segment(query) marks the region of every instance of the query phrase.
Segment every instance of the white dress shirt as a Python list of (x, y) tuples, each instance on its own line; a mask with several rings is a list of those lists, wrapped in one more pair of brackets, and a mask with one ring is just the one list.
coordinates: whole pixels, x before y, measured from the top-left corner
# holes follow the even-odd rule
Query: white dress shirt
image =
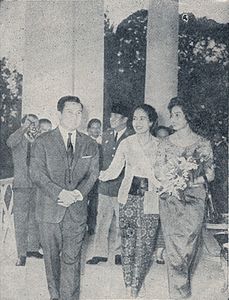
[[(65, 128), (60, 125), (59, 124), (59, 129), (65, 145), (66, 149), (67, 149), (68, 132), (69, 133), (71, 133), (71, 140), (73, 147), (73, 151), (75, 151), (76, 135), (76, 130), (72, 131), (69, 131), (65, 129)], [(83, 200), (83, 196), (82, 196), (81, 192), (76, 189), (73, 191), (67, 191), (67, 193), (71, 193), (76, 197), (75, 199), (75, 203), (77, 200), (81, 201)], [(62, 190), (59, 196), (60, 199), (66, 197), (66, 190)]]
[(73, 151), (75, 151), (76, 135), (76, 130), (72, 131), (69, 131), (60, 125), (59, 124), (59, 129), (63, 139), (66, 149), (67, 149), (67, 143), (68, 137), (68, 133), (69, 133), (73, 134), (71, 136), (71, 140), (73, 147)]

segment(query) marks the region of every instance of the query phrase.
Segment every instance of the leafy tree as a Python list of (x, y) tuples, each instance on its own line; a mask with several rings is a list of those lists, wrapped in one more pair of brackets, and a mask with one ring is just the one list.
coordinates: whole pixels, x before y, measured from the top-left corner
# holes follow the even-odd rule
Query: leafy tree
[(21, 110), (22, 96), (22, 75), (15, 69), (12, 70), (9, 66), (8, 60), (4, 56), (0, 61), (0, 143), (1, 163), (0, 167), (1, 170), (0, 177), (8, 177), (13, 175), (12, 170), (13, 167), (12, 162), (10, 149), (6, 145), (6, 141), (10, 134), (14, 132), (20, 125)]
[(229, 28), (229, 24), (219, 24), (213, 20), (209, 20), (205, 18), (196, 19), (193, 14), (188, 14), (188, 22), (183, 21), (182, 14), (180, 17), (179, 45), (178, 50), (179, 67), (178, 80), (178, 92), (185, 100), (190, 102), (190, 108), (199, 119), (198, 126), (198, 131), (203, 135), (209, 138), (213, 136), (214, 132), (219, 131), (226, 137), (228, 132), (227, 126), (228, 120), (228, 65), (229, 44), (228, 40)]
[[(190, 109), (195, 113), (198, 120), (198, 131), (205, 136), (211, 137), (215, 131), (220, 131), (223, 135), (227, 136), (228, 108), (228, 82), (229, 24), (219, 24), (213, 20), (205, 18), (196, 18), (192, 13), (179, 16), (179, 35), (178, 58), (179, 65), (178, 78), (178, 93), (184, 100), (190, 104)], [(112, 27), (112, 35), (106, 34), (108, 27), (105, 27), (105, 69), (105, 81), (110, 83), (106, 85), (105, 98), (105, 103), (109, 102), (109, 106), (112, 102), (122, 101), (130, 107), (134, 104), (138, 104), (144, 101), (145, 74), (146, 62), (146, 43), (147, 21), (148, 14), (146, 10), (140, 10), (131, 15), (120, 23), (115, 34)], [(109, 62), (106, 62), (107, 57), (109, 57)]]
[[(120, 102), (124, 102), (126, 106), (130, 109), (136, 104), (144, 102), (145, 69), (146, 51), (146, 40), (147, 10), (142, 10), (135, 13), (120, 23), (115, 33), (112, 27), (112, 35), (109, 27), (105, 27), (105, 63), (104, 61), (105, 69), (105, 92), (104, 96), (105, 108), (107, 105), (107, 110), (105, 113), (105, 125), (108, 125), (109, 108), (113, 103)], [(108, 35), (106, 32), (107, 28), (109, 28)]]

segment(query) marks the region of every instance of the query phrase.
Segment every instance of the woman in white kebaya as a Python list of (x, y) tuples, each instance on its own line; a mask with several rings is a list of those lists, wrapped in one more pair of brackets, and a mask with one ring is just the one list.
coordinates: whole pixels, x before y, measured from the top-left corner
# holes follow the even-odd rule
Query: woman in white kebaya
[(154, 108), (146, 103), (137, 107), (134, 112), (132, 124), (135, 131), (134, 135), (128, 137), (121, 142), (110, 167), (107, 170), (100, 173), (100, 180), (105, 181), (116, 179), (125, 166), (125, 175), (120, 188), (118, 196), (118, 200), (120, 204), (120, 225), (122, 245), (122, 263), (125, 283), (126, 287), (133, 297), (137, 297), (139, 291), (144, 283), (145, 277), (151, 265), (152, 254), (154, 250), (157, 236), (159, 223), (158, 206), (158, 196), (155, 190), (161, 186), (154, 176), (154, 169), (156, 150), (157, 152), (158, 139), (153, 136), (150, 131), (157, 121), (158, 116)]

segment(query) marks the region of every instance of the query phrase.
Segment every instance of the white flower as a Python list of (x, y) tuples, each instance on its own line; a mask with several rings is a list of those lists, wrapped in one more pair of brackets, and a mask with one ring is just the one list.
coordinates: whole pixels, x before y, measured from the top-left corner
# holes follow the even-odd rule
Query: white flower
[(168, 193), (179, 198), (180, 196), (180, 191), (182, 191), (186, 189), (188, 185), (187, 184), (190, 179), (191, 172), (198, 169), (198, 165), (196, 161), (193, 157), (191, 157), (185, 158), (184, 156), (172, 159), (162, 168), (164, 176), (163, 175), (162, 181), (163, 189), (160, 194), (164, 193)]

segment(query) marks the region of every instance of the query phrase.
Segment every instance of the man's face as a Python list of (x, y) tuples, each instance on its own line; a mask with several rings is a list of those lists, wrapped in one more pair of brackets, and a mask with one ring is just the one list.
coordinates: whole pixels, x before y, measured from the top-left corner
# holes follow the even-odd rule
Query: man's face
[(115, 113), (111, 113), (110, 120), (110, 124), (111, 128), (117, 131), (118, 131), (118, 129), (126, 125), (127, 120), (128, 119), (120, 114)]
[(80, 125), (82, 117), (82, 106), (80, 103), (72, 102), (66, 102), (63, 110), (62, 113), (59, 114), (60, 122), (61, 126), (62, 126), (68, 130), (71, 131), (76, 130)]
[(90, 128), (88, 128), (88, 135), (96, 139), (97, 138), (100, 136), (101, 132), (101, 127), (100, 123), (96, 122), (95, 122), (91, 124)]
[(47, 132), (51, 130), (52, 130), (52, 125), (50, 123), (46, 122), (47, 123), (41, 123), (40, 126), (39, 130), (40, 134)]

